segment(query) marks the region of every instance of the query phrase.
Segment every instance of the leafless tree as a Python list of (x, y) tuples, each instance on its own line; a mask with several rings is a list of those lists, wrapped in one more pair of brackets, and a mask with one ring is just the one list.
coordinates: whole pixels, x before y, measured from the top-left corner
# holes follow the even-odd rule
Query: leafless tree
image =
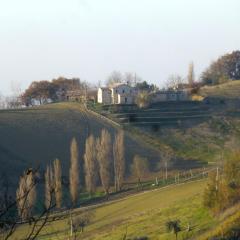
[(72, 220), (70, 220), (69, 224), (72, 229), (73, 235), (74, 233), (74, 238), (72, 239), (76, 240), (79, 230), (82, 234), (83, 232), (85, 227), (91, 222), (95, 215), (94, 211), (86, 210), (85, 210), (78, 215), (72, 218)]
[[(50, 203), (48, 208), (43, 208), (43, 210), (38, 214), (33, 215), (33, 209), (36, 198), (36, 193), (37, 181), (34, 179), (37, 178), (37, 171), (32, 169), (28, 169), (21, 177), (19, 182), (19, 186), (17, 191), (17, 195), (16, 199), (11, 198), (11, 194), (8, 190), (8, 185), (5, 178), (4, 182), (1, 186), (1, 193), (4, 193), (4, 198), (0, 197), (0, 231), (1, 239), (5, 240), (10, 239), (16, 239), (16, 234), (17, 227), (23, 225), (28, 226), (28, 230), (24, 239), (27, 240), (34, 240), (38, 237), (40, 233), (47, 223), (47, 222), (52, 221), (49, 216), (50, 216), (51, 211), (55, 206), (53, 202), (53, 192), (51, 192)], [(16, 207), (18, 210), (18, 214), (15, 214)]]
[(142, 179), (149, 171), (148, 161), (147, 159), (142, 157), (138, 155), (135, 155), (133, 160), (132, 171), (133, 175), (137, 177), (138, 185), (142, 187)]
[(165, 172), (165, 180), (169, 179), (168, 178), (168, 170), (172, 163), (171, 162), (171, 161), (173, 157), (173, 152), (169, 149), (167, 149), (161, 152), (161, 162), (160, 162)]
[(16, 192), (16, 194), (17, 204), (19, 217), (23, 220), (26, 220), (32, 217), (33, 213), (33, 209), (36, 199), (35, 177), (35, 176), (32, 170), (31, 171), (25, 172), (20, 178), (19, 182), (19, 186)]
[(101, 181), (102, 185), (106, 195), (108, 196), (111, 182), (111, 161), (112, 153), (111, 149), (112, 149), (111, 137), (109, 133), (106, 129), (103, 129), (101, 133), (101, 137), (97, 140), (97, 158), (99, 165), (99, 169)]
[(179, 88), (184, 82), (183, 78), (179, 75), (176, 75), (172, 74), (173, 75), (170, 75), (167, 81), (166, 85), (167, 89), (172, 90), (178, 90)]
[(72, 202), (75, 205), (77, 202), (79, 191), (78, 192), (79, 188), (79, 155), (77, 142), (75, 138), (72, 139), (70, 150), (71, 154), (71, 158), (69, 175), (70, 191)]
[(117, 71), (113, 71), (109, 76), (107, 79), (106, 84), (108, 86), (110, 86), (117, 83), (122, 83), (123, 81), (123, 77), (121, 72)]
[(54, 187), (55, 193), (56, 204), (57, 208), (61, 208), (62, 200), (62, 173), (61, 164), (59, 159), (55, 159), (53, 164), (54, 174), (54, 181), (55, 189)]
[(91, 135), (87, 138), (85, 148), (84, 162), (85, 166), (85, 179), (86, 187), (89, 193), (92, 194), (96, 189), (97, 175), (97, 171), (96, 146), (96, 142), (93, 135)]
[(119, 131), (115, 137), (115, 139), (113, 147), (114, 168), (115, 187), (116, 192), (117, 191), (120, 191), (122, 187), (124, 179), (125, 171), (125, 161), (124, 138), (124, 134), (122, 130), (120, 131)]

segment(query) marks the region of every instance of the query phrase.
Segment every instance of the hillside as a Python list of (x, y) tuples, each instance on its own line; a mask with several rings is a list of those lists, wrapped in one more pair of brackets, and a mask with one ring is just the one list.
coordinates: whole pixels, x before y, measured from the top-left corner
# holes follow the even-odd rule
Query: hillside
[(203, 96), (204, 97), (210, 97), (229, 98), (231, 99), (236, 98), (240, 99), (240, 80), (235, 80), (237, 81), (233, 81), (217, 85), (211, 86), (205, 86), (200, 89), (199, 94)]
[(240, 134), (240, 123), (238, 103), (230, 104), (226, 101), (222, 103), (211, 103), (190, 101), (186, 102), (164, 102), (153, 105), (146, 109), (139, 109), (133, 106), (126, 109), (122, 106), (118, 109), (111, 110), (103, 109), (101, 112), (122, 125), (133, 134), (139, 135), (146, 142), (157, 148), (163, 153), (165, 147), (172, 149), (177, 159), (177, 163), (181, 159), (188, 160), (188, 164), (193, 162), (203, 164), (215, 164), (220, 161), (223, 161), (225, 155), (229, 150), (237, 145)]
[[(60, 159), (63, 166), (64, 175), (68, 175), (69, 158), (70, 154), (69, 152), (70, 142), (73, 137), (76, 137), (78, 142), (80, 155), (82, 158), (84, 151), (84, 145), (87, 136), (91, 134), (95, 136), (99, 136), (101, 129), (106, 128), (112, 133), (112, 138), (117, 128), (87, 113), (82, 109), (80, 104), (74, 103), (60, 103), (58, 104), (51, 104), (34, 108), (14, 110), (4, 110), (0, 111), (0, 163), (2, 167), (0, 169), (0, 174), (11, 176), (11, 181), (15, 182), (24, 169), (31, 167), (41, 167), (42, 170), (48, 163), (56, 158)], [(126, 158), (128, 165), (131, 163), (134, 154), (139, 154), (149, 159), (152, 164), (157, 161), (159, 156), (157, 151), (138, 140), (133, 139), (130, 135), (126, 135), (125, 140)]]

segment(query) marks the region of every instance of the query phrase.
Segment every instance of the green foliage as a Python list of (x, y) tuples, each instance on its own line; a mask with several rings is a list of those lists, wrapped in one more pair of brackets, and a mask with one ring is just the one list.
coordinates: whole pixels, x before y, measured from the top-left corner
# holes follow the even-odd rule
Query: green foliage
[(150, 104), (151, 100), (151, 96), (150, 95), (147, 91), (142, 91), (144, 92), (141, 92), (137, 95), (136, 102), (139, 108), (147, 108)]
[(141, 81), (143, 82), (139, 82), (136, 84), (136, 88), (140, 90), (140, 91), (144, 91), (151, 92), (159, 89), (158, 88), (156, 85), (152, 84), (150, 84), (146, 81)]
[(204, 193), (204, 198), (203, 202), (205, 206), (212, 210), (214, 213), (218, 213), (222, 211), (228, 207), (231, 206), (240, 200), (240, 151), (232, 152), (228, 157), (224, 167), (222, 175), (220, 177), (220, 173), (214, 173), (209, 177), (209, 181)]
[(172, 232), (175, 234), (177, 240), (178, 233), (181, 231), (180, 221), (178, 220), (172, 220), (167, 222), (166, 221), (166, 225), (167, 231)]
[(209, 181), (207, 186), (204, 192), (203, 202), (204, 206), (210, 209), (215, 213), (218, 213), (226, 208), (226, 201), (227, 201), (225, 193), (225, 186), (222, 181), (218, 179), (217, 173), (212, 173), (209, 178)]

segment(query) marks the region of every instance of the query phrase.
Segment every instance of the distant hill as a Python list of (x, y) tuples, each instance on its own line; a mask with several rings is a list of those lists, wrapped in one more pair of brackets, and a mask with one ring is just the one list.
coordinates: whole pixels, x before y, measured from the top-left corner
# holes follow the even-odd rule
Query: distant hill
[[(14, 183), (24, 169), (31, 167), (39, 167), (42, 169), (50, 162), (56, 158), (60, 159), (63, 166), (64, 175), (68, 175), (70, 153), (69, 150), (70, 142), (73, 137), (77, 138), (81, 159), (84, 153), (84, 146), (86, 138), (90, 133), (97, 137), (100, 135), (101, 129), (105, 128), (109, 130), (113, 137), (117, 130), (117, 128), (108, 123), (98, 119), (94, 116), (85, 112), (79, 103), (60, 103), (58, 104), (51, 104), (39, 107), (15, 110), (4, 110), (0, 111), (0, 173), (1, 174), (9, 175)], [(132, 138), (128, 133), (125, 138), (126, 160), (129, 166), (133, 158), (134, 154), (139, 154), (148, 158), (151, 164), (158, 161), (159, 154), (158, 151), (140, 141)]]

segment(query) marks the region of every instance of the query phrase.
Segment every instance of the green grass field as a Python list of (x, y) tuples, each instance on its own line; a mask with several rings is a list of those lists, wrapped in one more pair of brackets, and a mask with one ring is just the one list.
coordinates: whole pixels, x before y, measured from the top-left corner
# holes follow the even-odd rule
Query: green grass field
[[(143, 236), (147, 236), (151, 239), (176, 239), (172, 233), (168, 233), (165, 228), (165, 223), (169, 220), (179, 219), (181, 221), (182, 231), (180, 234), (180, 239), (187, 239), (198, 235), (216, 224), (217, 220), (212, 217), (207, 210), (202, 207), (202, 194), (206, 184), (206, 180), (187, 183), (183, 185), (171, 186), (166, 188), (138, 194), (121, 200), (101, 206), (95, 208), (95, 216), (92, 220), (92, 223), (86, 228), (84, 233), (79, 235), (81, 239), (92, 239), (121, 240), (127, 229), (127, 236), (130, 238)], [(67, 239), (69, 232), (69, 228), (67, 219), (51, 223), (45, 227), (38, 239)], [(25, 226), (18, 230), (16, 239), (20, 239), (19, 236), (24, 237), (27, 231), (28, 226)], [(189, 224), (192, 231), (186, 231)]]

